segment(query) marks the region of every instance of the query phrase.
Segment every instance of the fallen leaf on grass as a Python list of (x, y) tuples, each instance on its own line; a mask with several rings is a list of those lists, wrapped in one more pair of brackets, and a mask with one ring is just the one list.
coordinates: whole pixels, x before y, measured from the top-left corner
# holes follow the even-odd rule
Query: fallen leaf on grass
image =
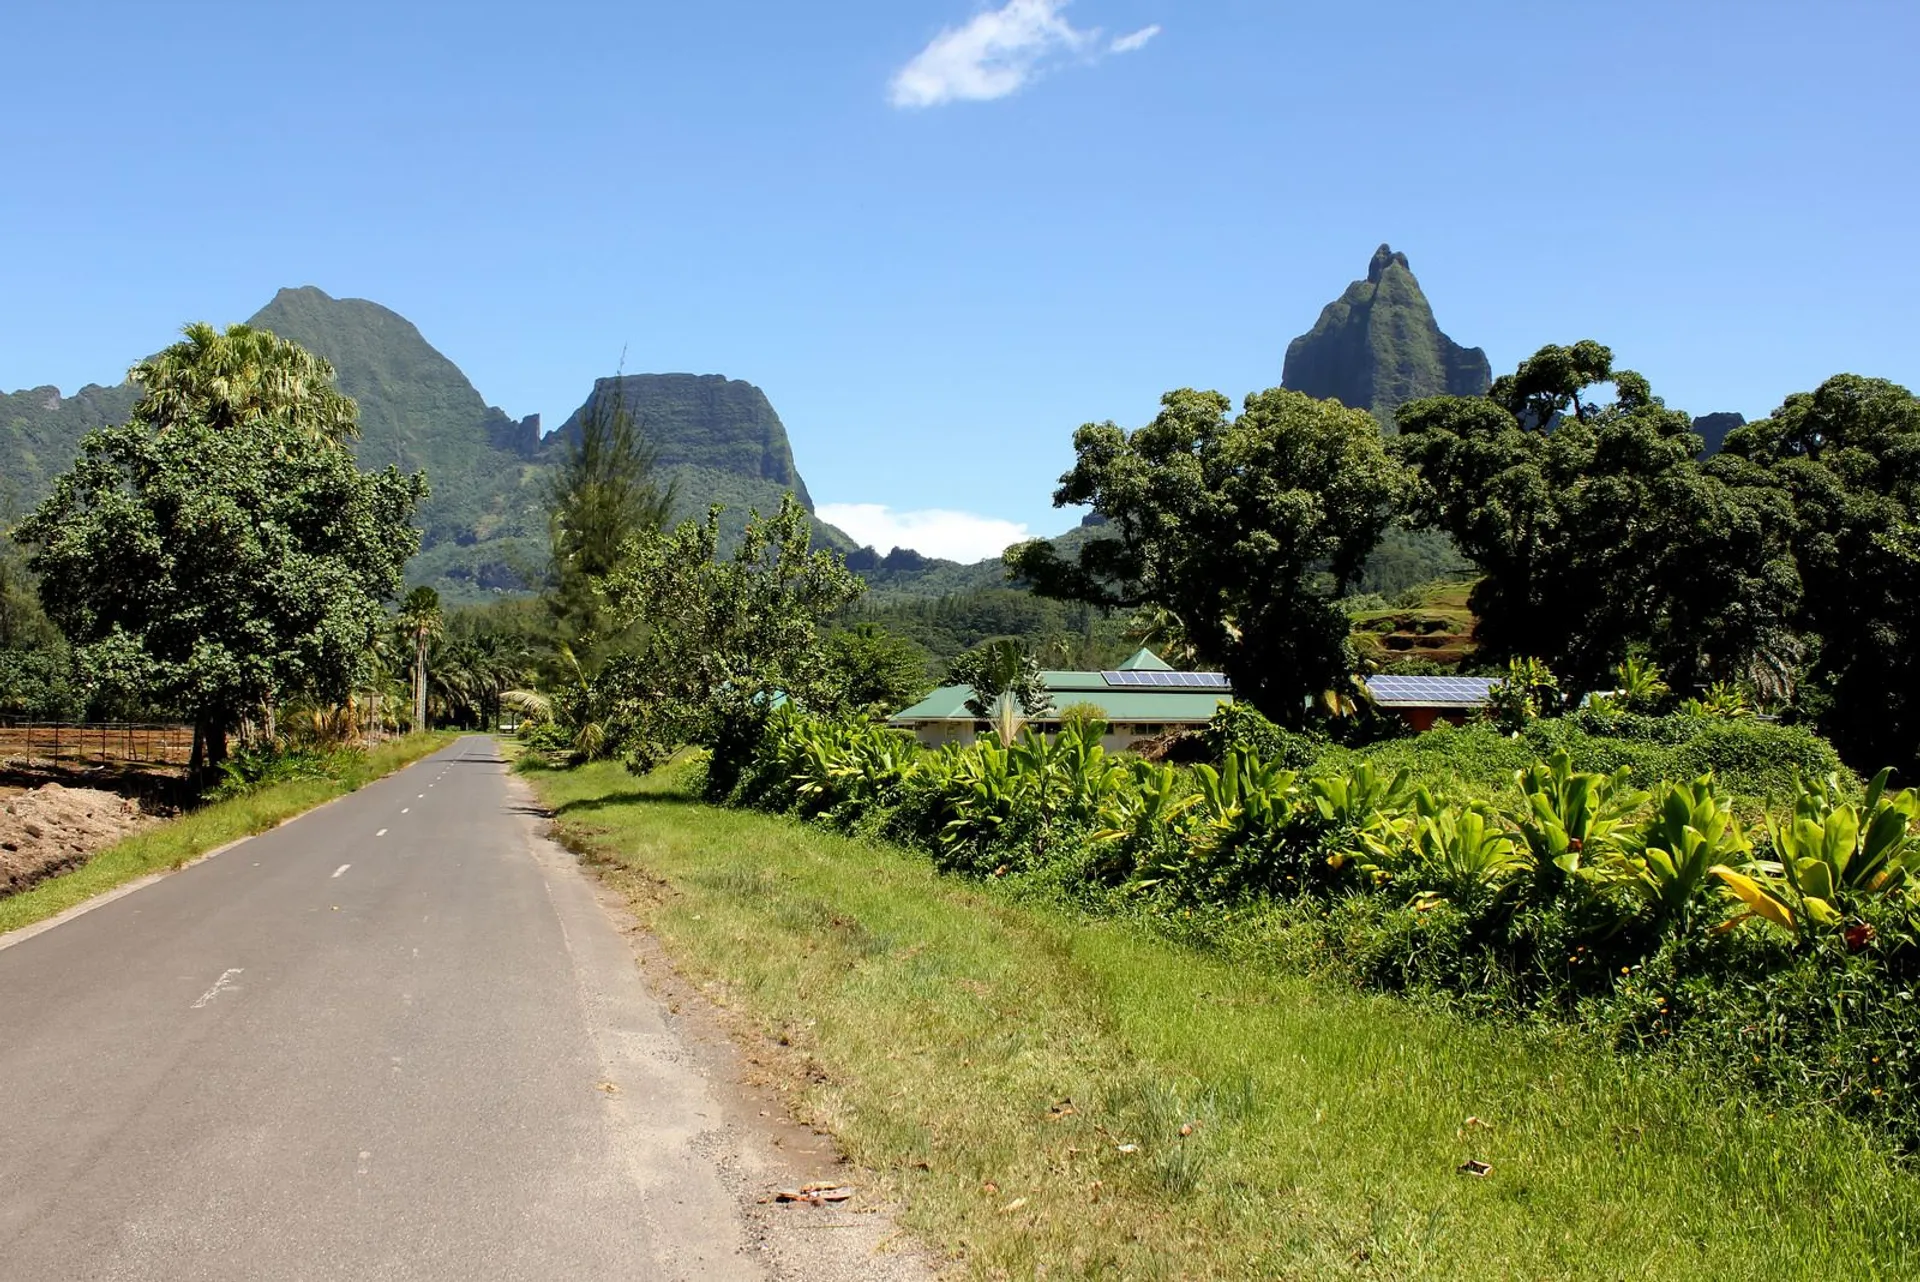
[(1479, 1128), (1493, 1129), (1493, 1124), (1485, 1121), (1477, 1116), (1470, 1116), (1465, 1120), (1465, 1125), (1470, 1128), (1481, 1127)]
[(1125, 1154), (1134, 1154), (1139, 1152), (1139, 1145), (1132, 1143), (1123, 1143), (1116, 1146), (1118, 1152)]
[(1028, 1205), (1029, 1198), (1021, 1197), (1013, 1200), (1001, 1209), (1001, 1214), (1006, 1214), (1014, 1212)]
[(1189, 1137), (1199, 1128), (1200, 1124), (1198, 1121), (1184, 1123), (1179, 1130), (1179, 1135), (1183, 1138)]
[(1050, 1106), (1048, 1113), (1050, 1120), (1058, 1120), (1064, 1117), (1075, 1115), (1077, 1110), (1071, 1099), (1066, 1098)]
[(1485, 1178), (1492, 1170), (1491, 1164), (1477, 1159), (1470, 1159), (1457, 1168), (1459, 1172), (1481, 1178)]

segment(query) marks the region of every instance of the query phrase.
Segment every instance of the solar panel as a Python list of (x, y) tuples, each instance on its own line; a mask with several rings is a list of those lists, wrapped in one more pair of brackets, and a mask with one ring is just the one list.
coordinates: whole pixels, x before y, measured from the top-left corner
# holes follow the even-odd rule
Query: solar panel
[(1369, 691), (1377, 702), (1395, 704), (1452, 705), (1478, 705), (1486, 702), (1492, 688), (1500, 683), (1499, 678), (1408, 676), (1372, 676), (1366, 682)]
[(1152, 670), (1132, 670), (1128, 671), (1107, 671), (1100, 674), (1107, 685), (1114, 688), (1143, 688), (1231, 690), (1231, 683), (1225, 674), (1214, 672), (1183, 672)]

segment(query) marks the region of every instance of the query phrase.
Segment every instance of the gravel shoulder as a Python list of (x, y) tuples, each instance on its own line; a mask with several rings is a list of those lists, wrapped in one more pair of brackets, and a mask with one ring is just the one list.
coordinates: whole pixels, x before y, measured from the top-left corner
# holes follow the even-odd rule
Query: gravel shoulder
[[(580, 859), (554, 842), (530, 788), (516, 776), (512, 783), (528, 821), (528, 840), (542, 868), (580, 965), (590, 1024), (609, 1069), (610, 1102), (617, 1107), (628, 1094), (620, 1075), (645, 1084), (651, 1120), (631, 1115), (633, 1176), (644, 1185), (659, 1181), (661, 1164), (690, 1160), (701, 1182), (715, 1181), (732, 1205), (732, 1222), (720, 1234), (753, 1277), (814, 1282), (917, 1282), (939, 1275), (921, 1248), (906, 1236), (824, 1131), (792, 1120), (783, 1091), (789, 1071), (781, 1051), (682, 977), (631, 913), (626, 890), (582, 868)], [(845, 1202), (781, 1201), (777, 1194), (822, 1185), (853, 1191)], [(634, 1026), (635, 1011), (643, 1012), (647, 1027)], [(725, 1271), (687, 1276), (733, 1276)]]

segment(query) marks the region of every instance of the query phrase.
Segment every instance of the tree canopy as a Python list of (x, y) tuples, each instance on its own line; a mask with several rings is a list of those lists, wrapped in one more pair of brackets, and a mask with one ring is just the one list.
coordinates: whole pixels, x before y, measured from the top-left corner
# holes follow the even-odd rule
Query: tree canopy
[(657, 481), (657, 449), (627, 406), (622, 387), (603, 392), (598, 391), (579, 416), (577, 433), (566, 440), (559, 463), (547, 482), (552, 565), (547, 601), (559, 634), (591, 670), (612, 646), (597, 585), (614, 573), (637, 537), (664, 527), (674, 504), (675, 486)]
[(1889, 381), (1846, 374), (1830, 378), (1814, 391), (1792, 395), (1769, 418), (1732, 431), (1724, 448), (1728, 465), (1750, 469), (1776, 486), (1793, 513), (1792, 546), (1804, 591), (1795, 623), (1805, 640), (1798, 653), (1811, 681), (1809, 708), (1848, 758), (1865, 763), (1920, 763), (1920, 558), (1920, 397)]
[(618, 696), (620, 739), (636, 767), (646, 768), (685, 743), (703, 744), (714, 750), (709, 782), (723, 791), (737, 750), (752, 743), (773, 708), (788, 699), (812, 708), (832, 708), (845, 694), (825, 648), (819, 642), (819, 627), (859, 595), (864, 586), (836, 555), (811, 550), (811, 521), (791, 494), (774, 517), (750, 516), (742, 543), (733, 556), (719, 560), (720, 510), (711, 509), (705, 521), (686, 521), (669, 531), (642, 531), (633, 541), (630, 554), (605, 584), (609, 614), (616, 627), (645, 623), (648, 634), (637, 650), (611, 658), (602, 678)]
[[(1690, 685), (1741, 675), (1762, 649), (1780, 636), (1799, 597), (1799, 582), (1790, 547), (1792, 511), (1762, 473), (1730, 461), (1701, 465), (1689, 415), (1666, 408), (1641, 375), (1613, 368), (1611, 351), (1585, 340), (1570, 347), (1547, 347), (1495, 382), (1487, 397), (1434, 397), (1402, 407), (1394, 450), (1418, 475), (1409, 505), (1413, 520), (1445, 530), (1483, 574), (1471, 597), (1482, 648), (1492, 658), (1541, 657), (1576, 690), (1594, 689), (1633, 646), (1646, 645), (1669, 671)], [(1593, 392), (1610, 384), (1616, 399), (1602, 404)]]
[(418, 545), (409, 517), (427, 491), (425, 476), (361, 472), (347, 446), (352, 404), (321, 380), (324, 364), (261, 332), (194, 326), (186, 338), (143, 368), (148, 389), (130, 423), (89, 433), (79, 458), (15, 536), (28, 545), (45, 609), (75, 646), (79, 670), (94, 684), (130, 691), (191, 713), (210, 762), (220, 760), (231, 730), (294, 693), (344, 700), (356, 667), (386, 618), (382, 602), (398, 591), (401, 566)]
[(1347, 619), (1337, 603), (1358, 578), (1365, 560), (1395, 516), (1406, 485), (1403, 472), (1385, 452), (1378, 423), (1367, 413), (1278, 388), (1250, 396), (1238, 416), (1221, 393), (1183, 389), (1163, 396), (1161, 413), (1132, 434), (1109, 422), (1084, 426), (1075, 434), (1076, 461), (1055, 492), (1055, 505), (1091, 505), (1116, 537), (1089, 541), (1070, 562), (1039, 541), (1009, 551), (1008, 564), (1042, 593), (1118, 609), (1159, 608), (1172, 616), (1198, 659), (1224, 667), (1239, 693), (1277, 721), (1299, 723), (1307, 699), (1340, 683), (1347, 668)]

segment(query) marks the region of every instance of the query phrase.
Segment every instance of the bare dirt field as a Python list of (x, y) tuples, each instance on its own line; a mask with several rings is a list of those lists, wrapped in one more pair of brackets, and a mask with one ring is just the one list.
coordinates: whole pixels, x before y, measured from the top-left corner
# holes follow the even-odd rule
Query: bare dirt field
[(40, 723), (0, 723), (0, 767), (33, 768), (55, 765), (73, 766), (127, 764), (161, 767), (186, 765), (192, 748), (192, 729), (184, 726), (119, 723), (84, 725)]
[(136, 799), (100, 789), (67, 787), (51, 781), (29, 791), (16, 791), (0, 799), (0, 895), (16, 893), (43, 879), (79, 865), (92, 854), (155, 820)]

